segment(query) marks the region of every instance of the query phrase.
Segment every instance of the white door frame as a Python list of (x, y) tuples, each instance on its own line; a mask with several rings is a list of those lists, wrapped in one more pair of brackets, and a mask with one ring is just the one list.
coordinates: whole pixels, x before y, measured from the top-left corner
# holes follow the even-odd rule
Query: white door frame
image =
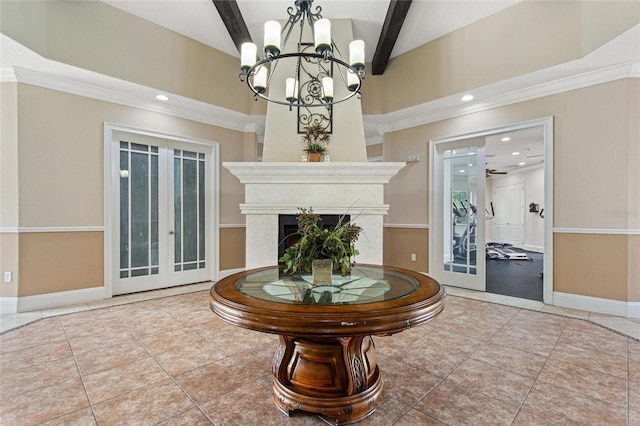
[[(543, 286), (543, 303), (548, 304), (553, 304), (553, 184), (553, 116), (513, 124), (507, 126), (497, 127), (470, 133), (429, 140), (430, 147), (429, 182), (435, 182), (435, 163), (437, 156), (436, 148), (438, 144), (512, 131), (520, 130), (539, 126), (543, 126), (544, 144), (544, 210), (545, 214), (544, 229), (544, 245)], [(437, 243), (435, 232), (429, 232), (429, 271), (434, 271), (439, 260), (435, 258), (435, 248)], [(436, 215), (435, 210), (436, 195), (432, 186), (429, 196), (429, 220), (430, 228), (436, 226), (435, 219)], [(484, 243), (478, 242), (478, 246)]]
[(214, 180), (213, 185), (208, 185), (207, 190), (208, 203), (207, 207), (211, 213), (209, 226), (210, 252), (212, 253), (209, 279), (216, 281), (219, 275), (219, 151), (219, 144), (212, 141), (183, 137), (127, 126), (105, 122), (104, 127), (103, 149), (104, 161), (104, 278), (105, 298), (111, 298), (113, 294), (113, 271), (115, 259), (113, 255), (114, 245), (118, 242), (114, 240), (114, 227), (118, 227), (117, 218), (114, 214), (114, 206), (119, 201), (115, 198), (118, 181), (118, 164), (113, 164), (111, 151), (116, 131), (144, 137), (150, 137), (177, 144), (196, 146), (207, 146), (212, 152), (212, 160), (206, 164), (211, 166), (211, 173)]

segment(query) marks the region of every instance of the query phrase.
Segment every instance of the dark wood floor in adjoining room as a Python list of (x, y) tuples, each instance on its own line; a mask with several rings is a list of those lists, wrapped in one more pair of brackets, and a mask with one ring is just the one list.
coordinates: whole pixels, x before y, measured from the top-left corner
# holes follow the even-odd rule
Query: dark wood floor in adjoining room
[[(271, 366), (278, 336), (241, 329), (224, 323), (209, 310), (207, 291), (198, 292), (46, 318), (0, 335), (0, 422), (3, 426), (44, 424), (51, 425), (179, 425), (326, 425), (320, 417), (303, 413), (287, 418), (274, 406), (271, 390)], [(640, 425), (640, 342), (583, 320), (449, 295), (444, 310), (434, 321), (392, 336), (375, 338), (380, 367), (385, 381), (377, 411), (360, 425), (478, 425), (495, 424), (518, 425), (586, 424), (595, 425)]]

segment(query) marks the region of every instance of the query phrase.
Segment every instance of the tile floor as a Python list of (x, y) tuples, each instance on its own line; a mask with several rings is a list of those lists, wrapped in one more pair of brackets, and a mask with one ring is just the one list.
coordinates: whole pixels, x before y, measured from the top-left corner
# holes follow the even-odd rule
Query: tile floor
[[(288, 418), (276, 409), (271, 396), (271, 363), (278, 337), (226, 325), (208, 309), (207, 284), (117, 298), (90, 306), (85, 305), (33, 313), (31, 319), (42, 319), (0, 334), (0, 425), (143, 425), (323, 425), (327, 423), (315, 415), (301, 413)], [(640, 328), (639, 322), (568, 310), (548, 314), (556, 308), (449, 288), (444, 312), (429, 323), (392, 336), (375, 338), (379, 363), (385, 382), (377, 411), (360, 425), (556, 425), (640, 425), (640, 343), (634, 335)], [(593, 322), (602, 319), (623, 330), (612, 331)], [(3, 317), (3, 329), (18, 325), (13, 317)], [(495, 299), (490, 301), (475, 300), (468, 297)]]

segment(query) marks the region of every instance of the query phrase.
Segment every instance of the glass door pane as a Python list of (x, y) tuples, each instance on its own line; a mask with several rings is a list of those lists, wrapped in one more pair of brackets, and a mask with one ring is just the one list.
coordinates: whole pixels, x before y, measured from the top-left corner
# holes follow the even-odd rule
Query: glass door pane
[(205, 184), (205, 153), (175, 149), (174, 154), (174, 263), (174, 272), (205, 269), (207, 265), (206, 258), (206, 227), (205, 204), (206, 199)]
[(434, 166), (433, 210), (431, 219), (434, 224), (432, 245), (433, 253), (430, 264), (430, 274), (443, 284), (484, 291), (486, 287), (484, 273), (485, 264), (484, 249), (484, 215), (477, 212), (484, 212), (485, 197), (484, 148), (482, 141), (477, 138), (473, 140), (463, 140), (433, 144)]
[(475, 275), (477, 271), (476, 243), (478, 190), (477, 185), (477, 157), (476, 146), (445, 151), (443, 158), (444, 183), (444, 206), (445, 212), (442, 224), (445, 230), (443, 266), (445, 271)]
[(120, 219), (120, 278), (125, 278), (155, 275), (159, 273), (159, 256), (158, 252), (159, 242), (159, 218), (158, 203), (159, 195), (158, 180), (158, 147), (120, 141)]

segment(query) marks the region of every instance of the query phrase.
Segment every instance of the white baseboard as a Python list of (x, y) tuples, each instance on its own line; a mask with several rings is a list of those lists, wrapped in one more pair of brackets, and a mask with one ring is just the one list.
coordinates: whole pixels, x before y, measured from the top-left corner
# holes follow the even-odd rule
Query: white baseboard
[(17, 312), (25, 312), (77, 304), (91, 302), (101, 300), (105, 298), (105, 287), (98, 287), (36, 295), (17, 298)]
[(13, 314), (17, 313), (18, 297), (0, 297), (0, 314)]
[[(5, 314), (9, 314), (47, 309), (102, 300), (105, 299), (105, 287), (90, 288), (37, 295), (21, 297), (0, 297), (0, 313)], [(245, 270), (245, 268), (239, 268), (219, 271), (219, 280), (231, 275)]]
[(218, 272), (219, 279), (217, 280), (220, 280), (236, 273), (245, 271), (247, 269), (245, 268), (237, 268), (235, 269), (222, 270)]
[(640, 318), (640, 302), (628, 302), (628, 317), (631, 318)]
[(629, 318), (640, 318), (640, 302), (627, 302), (601, 298), (558, 292), (553, 292), (553, 304), (556, 306), (593, 312)]

